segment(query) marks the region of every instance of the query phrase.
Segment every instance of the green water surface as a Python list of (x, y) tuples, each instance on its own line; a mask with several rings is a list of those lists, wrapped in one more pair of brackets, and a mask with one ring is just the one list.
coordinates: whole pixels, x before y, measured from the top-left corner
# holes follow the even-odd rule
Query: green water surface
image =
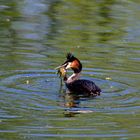
[[(67, 140), (96, 140), (100, 139), (107, 140), (140, 140), (140, 48), (140, 0), (1, 0), (0, 3), (0, 140), (44, 140), (49, 139), (60, 140), (58, 139)], [(65, 61), (65, 56), (67, 52), (71, 52), (80, 59), (83, 65), (82, 78), (93, 80), (102, 90), (101, 96), (94, 99), (80, 99), (66, 94), (64, 84), (61, 85), (60, 79), (57, 77), (55, 68)]]

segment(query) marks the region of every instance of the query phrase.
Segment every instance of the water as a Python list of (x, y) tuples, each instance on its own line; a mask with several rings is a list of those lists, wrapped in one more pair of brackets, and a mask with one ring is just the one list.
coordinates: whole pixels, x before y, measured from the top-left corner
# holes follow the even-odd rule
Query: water
[[(1, 64), (0, 69), (0, 140), (20, 140), (24, 139), (29, 140), (60, 139), (75, 139), (79, 140), (88, 139), (118, 139), (122, 140), (131, 139), (140, 139), (140, 97), (139, 93), (140, 89), (139, 85), (140, 83), (140, 39), (140, 23), (139, 10), (140, 2), (137, 0), (133, 1), (131, 0), (117, 1), (113, 0), (91, 1), (84, 0), (78, 1), (74, 0), (70, 1), (32, 0), (21, 0), (23, 1), (13, 0), (9, 1), (5, 0), (0, 2), (0, 60)], [(81, 60), (83, 67), (82, 77), (93, 81), (100, 86), (103, 92), (100, 96), (94, 99), (80, 99), (66, 94), (64, 85), (61, 85), (60, 79), (57, 77), (55, 67), (64, 62), (65, 56), (67, 52), (72, 52)]]

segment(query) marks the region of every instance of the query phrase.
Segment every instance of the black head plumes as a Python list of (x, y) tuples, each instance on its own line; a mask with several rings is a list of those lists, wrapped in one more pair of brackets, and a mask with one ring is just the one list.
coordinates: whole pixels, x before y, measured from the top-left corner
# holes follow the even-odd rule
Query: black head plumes
[(76, 59), (72, 53), (67, 53), (66, 58), (67, 59), (63, 64), (63, 65), (69, 63), (67, 62), (72, 62)]
[(72, 53), (67, 53), (66, 57), (68, 62), (71, 62), (75, 60), (76, 59)]

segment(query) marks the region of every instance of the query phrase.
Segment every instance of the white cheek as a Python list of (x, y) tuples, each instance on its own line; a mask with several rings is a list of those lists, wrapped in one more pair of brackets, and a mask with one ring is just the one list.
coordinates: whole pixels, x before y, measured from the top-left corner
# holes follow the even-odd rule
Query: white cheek
[(71, 63), (70, 61), (66, 67), (66, 69), (72, 68), (71, 67)]

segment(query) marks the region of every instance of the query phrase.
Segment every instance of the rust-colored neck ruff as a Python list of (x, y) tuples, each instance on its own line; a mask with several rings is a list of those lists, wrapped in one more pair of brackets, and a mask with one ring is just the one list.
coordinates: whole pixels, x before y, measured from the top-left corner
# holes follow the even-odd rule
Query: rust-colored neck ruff
[(76, 73), (80, 73), (82, 69), (82, 65), (78, 59), (76, 59), (71, 63), (71, 67), (75, 74)]

